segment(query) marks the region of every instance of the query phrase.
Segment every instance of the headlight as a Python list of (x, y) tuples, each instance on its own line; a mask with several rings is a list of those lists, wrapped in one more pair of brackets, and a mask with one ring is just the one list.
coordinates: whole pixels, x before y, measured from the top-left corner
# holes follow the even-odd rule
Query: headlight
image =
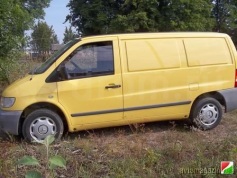
[(11, 97), (1, 97), (1, 107), (3, 108), (7, 108), (12, 107), (15, 101), (15, 98)]

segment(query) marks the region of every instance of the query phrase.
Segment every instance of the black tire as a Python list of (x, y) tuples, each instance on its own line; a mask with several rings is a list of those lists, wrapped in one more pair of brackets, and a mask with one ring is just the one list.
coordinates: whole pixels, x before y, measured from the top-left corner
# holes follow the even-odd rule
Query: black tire
[(55, 139), (58, 140), (60, 139), (62, 135), (64, 130), (64, 126), (61, 118), (58, 114), (48, 109), (38, 109), (29, 114), (26, 118), (23, 124), (22, 128), (22, 132), (24, 137), (27, 141), (31, 142), (35, 140), (40, 141), (44, 140), (44, 138), (48, 135), (55, 135)]
[(190, 115), (190, 120), (192, 124), (202, 130), (209, 130), (215, 128), (220, 122), (222, 118), (223, 113), (221, 104), (216, 99), (209, 97), (205, 97), (207, 98), (201, 98), (195, 102), (192, 108)]

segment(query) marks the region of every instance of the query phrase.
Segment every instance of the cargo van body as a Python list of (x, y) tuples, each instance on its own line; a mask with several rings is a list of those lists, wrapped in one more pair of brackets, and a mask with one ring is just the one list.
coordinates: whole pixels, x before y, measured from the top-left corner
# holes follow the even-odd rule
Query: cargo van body
[(5, 131), (17, 135), (22, 133), (27, 140), (43, 140), (47, 135), (53, 134), (59, 139), (65, 129), (71, 132), (90, 129), (165, 120), (188, 119), (196, 126), (204, 130), (211, 129), (217, 126), (221, 120), (223, 111), (228, 112), (237, 108), (236, 51), (232, 41), (228, 35), (217, 33), (145, 33), (141, 34), (130, 34), (95, 36), (74, 40), (67, 44), (40, 67), (30, 74), (8, 86), (4, 91), (1, 98), (0, 127)]

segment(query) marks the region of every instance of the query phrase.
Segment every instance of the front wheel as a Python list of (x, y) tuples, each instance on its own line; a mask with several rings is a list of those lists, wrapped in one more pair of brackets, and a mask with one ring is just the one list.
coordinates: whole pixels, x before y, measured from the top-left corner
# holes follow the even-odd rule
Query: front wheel
[(61, 118), (58, 114), (50, 110), (46, 109), (38, 109), (29, 114), (26, 118), (23, 124), (22, 128), (22, 132), (25, 139), (31, 142), (35, 140), (39, 142), (43, 141), (48, 135), (54, 135), (55, 137), (55, 139), (60, 139), (62, 135), (64, 130), (64, 126)]
[(220, 122), (222, 118), (223, 113), (221, 104), (215, 99), (210, 97), (205, 97), (207, 98), (202, 98), (195, 102), (191, 112), (190, 115), (190, 119), (191, 121), (194, 125), (202, 130), (209, 130), (215, 128)]

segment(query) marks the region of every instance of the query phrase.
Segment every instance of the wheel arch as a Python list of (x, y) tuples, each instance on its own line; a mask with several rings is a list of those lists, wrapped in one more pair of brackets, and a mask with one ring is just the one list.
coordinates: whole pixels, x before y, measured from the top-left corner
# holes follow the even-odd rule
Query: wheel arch
[(224, 97), (222, 94), (216, 91), (211, 92), (205, 93), (200, 95), (193, 101), (190, 113), (190, 115), (193, 110), (198, 100), (201, 100), (199, 99), (210, 97), (216, 99), (224, 108), (225, 106), (225, 110), (226, 112), (226, 107), (227, 107), (225, 98)]
[(67, 119), (66, 115), (61, 108), (56, 105), (52, 103), (46, 102), (37, 102), (39, 103), (35, 103), (31, 105), (30, 105), (23, 110), (20, 120), (19, 125), (19, 131), (20, 135), (22, 133), (22, 129), (23, 123), (27, 116), (28, 115), (34, 111), (38, 109), (48, 109), (57, 113), (62, 119), (62, 121), (64, 125), (65, 131), (68, 131), (69, 129), (69, 121)]

